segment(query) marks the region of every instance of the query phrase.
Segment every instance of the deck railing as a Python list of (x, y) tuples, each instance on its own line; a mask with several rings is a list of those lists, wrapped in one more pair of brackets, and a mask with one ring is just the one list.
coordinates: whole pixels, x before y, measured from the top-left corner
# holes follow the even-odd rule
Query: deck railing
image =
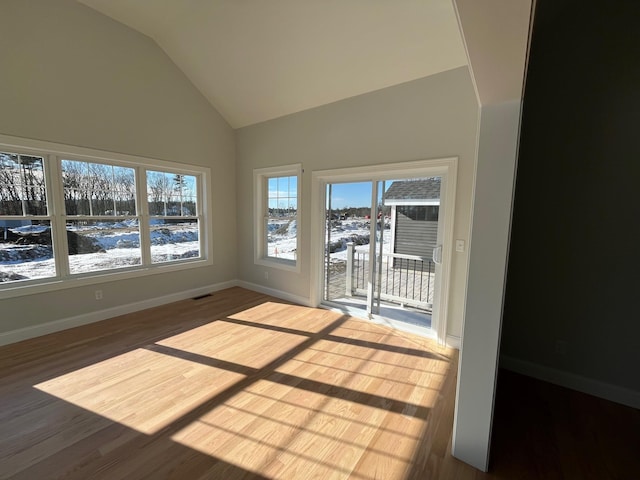
[[(435, 266), (431, 259), (419, 256), (391, 253), (383, 253), (381, 262), (374, 274), (380, 289), (380, 299), (386, 301), (427, 310), (432, 310), (435, 273)], [(369, 252), (356, 250), (354, 243), (347, 243), (346, 289), (346, 296), (367, 295), (367, 291), (369, 272)]]

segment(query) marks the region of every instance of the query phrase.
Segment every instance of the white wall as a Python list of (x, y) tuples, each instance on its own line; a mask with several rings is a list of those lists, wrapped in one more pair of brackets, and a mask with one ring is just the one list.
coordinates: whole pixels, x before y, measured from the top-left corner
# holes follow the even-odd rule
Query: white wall
[[(362, 166), (434, 158), (459, 156), (454, 238), (469, 239), (472, 184), (476, 142), (478, 106), (468, 70), (463, 67), (432, 76), (240, 129), (237, 133), (238, 266), (240, 280), (273, 288), (304, 299), (310, 298), (310, 240), (311, 172), (315, 170)], [(269, 281), (264, 280), (265, 268), (253, 264), (253, 237), (254, 233), (252, 172), (254, 168), (283, 165), (303, 163), (301, 244), (298, 249), (302, 264), (299, 274), (269, 268)], [(467, 270), (466, 254), (455, 253), (452, 267), (448, 333), (458, 337), (461, 333)]]
[(526, 59), (531, 12), (531, 0), (453, 0), (457, 13), (481, 110), (478, 143), (478, 153), (473, 201), (473, 222), (470, 246), (468, 288), (459, 369), (452, 451), (456, 457), (482, 470), (486, 470), (488, 465), (502, 316), (507, 256), (523, 81)]
[(471, 237), (468, 286), (462, 344), (460, 355), (452, 452), (454, 456), (482, 470), (487, 470), (488, 463), (501, 326), (504, 291), (519, 124), (521, 105), (519, 100), (496, 105), (483, 106), (481, 110), (480, 127)]
[(84, 314), (234, 279), (236, 275), (235, 206), (235, 139), (231, 128), (158, 47), (148, 38), (72, 0), (3, 0), (0, 4), (0, 133), (9, 135), (211, 167), (213, 176), (214, 232), (214, 266), (102, 284), (104, 299), (98, 304), (93, 297), (94, 286), (4, 300), (0, 301), (0, 333)]

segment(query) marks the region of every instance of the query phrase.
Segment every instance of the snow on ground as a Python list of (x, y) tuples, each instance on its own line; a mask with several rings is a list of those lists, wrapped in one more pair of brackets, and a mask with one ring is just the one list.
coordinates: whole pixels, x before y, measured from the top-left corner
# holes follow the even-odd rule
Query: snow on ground
[[(331, 254), (331, 261), (346, 261), (347, 257), (347, 243), (351, 242), (355, 243), (355, 251), (369, 253), (370, 225), (370, 221), (366, 219), (349, 219), (351, 220), (334, 221), (330, 232), (329, 243), (337, 248)], [(391, 232), (387, 224), (382, 231), (383, 249), (383, 253), (389, 253), (391, 245)], [(376, 230), (376, 234), (378, 241), (380, 238), (380, 230)]]
[[(102, 252), (69, 255), (70, 271), (75, 274), (137, 265), (141, 264), (138, 228), (134, 221), (125, 221), (114, 223), (99, 222), (90, 226), (70, 226), (69, 230), (92, 238), (101, 248)], [(0, 243), (0, 281), (43, 278), (54, 276), (54, 263), (51, 247), (46, 245)], [(163, 224), (151, 225), (151, 252), (154, 263), (197, 257), (199, 253), (199, 246), (197, 224)], [(361, 217), (333, 222), (329, 237), (332, 262), (345, 262), (347, 255), (347, 243), (354, 241), (356, 250), (365, 252), (369, 251), (370, 221)], [(289, 259), (296, 259), (296, 238), (297, 226), (295, 221), (271, 221), (269, 225), (269, 255)], [(386, 227), (383, 231), (383, 251), (388, 253), (390, 249), (390, 229)]]
[[(96, 224), (89, 227), (69, 227), (69, 230), (92, 238), (101, 248), (101, 252), (69, 255), (70, 270), (72, 274), (91, 272), (132, 266), (141, 264), (138, 228), (135, 224), (121, 222)], [(0, 282), (27, 279), (35, 279), (51, 277), (56, 274), (51, 245), (0, 243)], [(199, 246), (197, 224), (152, 225), (151, 236), (151, 253), (153, 262), (158, 263), (199, 256)]]
[(46, 232), (50, 228), (46, 225), (42, 224), (40, 225), (28, 225), (20, 227), (13, 228), (9, 228), (10, 231), (17, 234), (38, 234)]
[[(332, 221), (330, 233), (325, 240), (325, 244), (329, 242), (332, 262), (345, 262), (347, 257), (347, 242), (354, 242), (356, 251), (369, 252), (370, 220), (361, 218), (353, 218), (339, 221)], [(289, 259), (296, 259), (296, 227), (295, 222), (272, 220), (268, 224), (269, 234), (268, 252), (270, 256)], [(383, 253), (389, 253), (391, 246), (391, 232), (387, 222), (383, 231)]]
[(268, 230), (268, 235), (267, 252), (268, 256), (292, 260), (295, 260), (297, 256), (297, 244), (296, 240), (297, 230), (297, 224), (295, 220), (282, 219), (284, 220), (270, 219), (267, 226)]

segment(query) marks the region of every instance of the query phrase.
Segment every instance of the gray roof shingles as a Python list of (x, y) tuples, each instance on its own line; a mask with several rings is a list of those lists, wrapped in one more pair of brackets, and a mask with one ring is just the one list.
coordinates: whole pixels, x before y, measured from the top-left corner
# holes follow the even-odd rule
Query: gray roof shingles
[(398, 181), (394, 181), (384, 195), (385, 200), (398, 200), (411, 199), (416, 200), (439, 199), (440, 195), (440, 187), (441, 183), (439, 177), (430, 177), (432, 178)]

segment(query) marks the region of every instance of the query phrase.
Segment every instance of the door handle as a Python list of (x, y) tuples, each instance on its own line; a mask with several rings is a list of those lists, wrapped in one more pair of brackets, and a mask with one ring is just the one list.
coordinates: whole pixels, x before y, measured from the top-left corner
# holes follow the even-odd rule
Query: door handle
[(437, 264), (441, 264), (442, 262), (442, 245), (438, 245), (433, 249), (432, 258), (434, 263)]

